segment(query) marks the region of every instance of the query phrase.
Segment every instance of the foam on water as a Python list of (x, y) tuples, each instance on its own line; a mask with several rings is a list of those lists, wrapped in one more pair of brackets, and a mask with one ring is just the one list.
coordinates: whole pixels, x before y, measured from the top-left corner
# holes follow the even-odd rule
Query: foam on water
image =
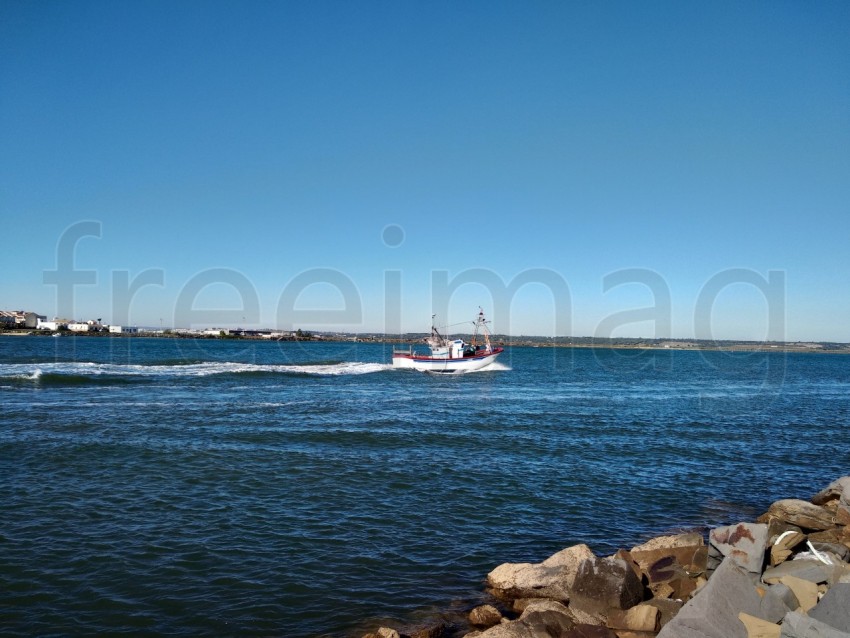
[(201, 377), (224, 374), (259, 373), (299, 374), (332, 376), (368, 374), (392, 369), (391, 365), (387, 364), (364, 362), (343, 362), (328, 364), (283, 365), (265, 364), (250, 364), (235, 362), (209, 362), (181, 365), (150, 365), (83, 362), (50, 362), (35, 364), (10, 364), (0, 365), (0, 378), (20, 378), (38, 382), (45, 374), (65, 376), (103, 376), (178, 377)]

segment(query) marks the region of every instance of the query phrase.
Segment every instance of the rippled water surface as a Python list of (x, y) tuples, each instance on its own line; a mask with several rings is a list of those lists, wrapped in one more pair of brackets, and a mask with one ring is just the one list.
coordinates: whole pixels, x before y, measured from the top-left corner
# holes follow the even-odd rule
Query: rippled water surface
[(850, 358), (839, 355), (513, 348), (504, 354), (496, 369), (463, 375), (433, 375), (391, 369), (389, 345), (65, 337), (2, 337), (0, 343), (0, 626), (3, 635), (125, 633), (185, 635), (356, 636), (384, 618), (410, 622), (456, 601), (476, 601), (486, 572), (501, 561), (537, 561), (568, 545), (586, 541), (600, 553), (673, 529), (722, 523), (759, 514), (775, 498), (806, 496), (850, 469)]

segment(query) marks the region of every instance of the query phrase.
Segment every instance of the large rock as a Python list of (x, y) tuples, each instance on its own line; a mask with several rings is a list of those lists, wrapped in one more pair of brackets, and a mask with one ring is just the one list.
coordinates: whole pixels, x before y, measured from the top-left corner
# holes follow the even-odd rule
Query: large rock
[(816, 584), (821, 583), (828, 582), (833, 575), (833, 568), (815, 559), (803, 559), (797, 560), (787, 561), (776, 566), (766, 569), (762, 576), (762, 581), (767, 584), (774, 584), (779, 582), (784, 577), (789, 575), (806, 580)]
[(818, 585), (810, 581), (788, 575), (783, 577), (780, 581), (780, 584), (784, 584), (793, 592), (799, 603), (800, 610), (807, 612), (817, 604), (819, 591)]
[(576, 626), (571, 630), (562, 635), (561, 638), (618, 638), (618, 635), (612, 630), (606, 627), (586, 624), (581, 624)]
[(817, 542), (836, 543), (844, 543), (850, 540), (850, 535), (847, 534), (847, 530), (842, 527), (829, 528), (831, 529), (812, 532), (807, 535), (807, 540), (813, 544)]
[(826, 505), (833, 501), (837, 501), (845, 505), (850, 505), (850, 476), (846, 476), (835, 480), (828, 486), (822, 490), (812, 498), (812, 503), (818, 505)]
[(478, 634), (479, 638), (560, 638), (576, 626), (567, 607), (559, 602), (550, 600), (539, 600), (530, 602), (519, 619), (503, 623)]
[(575, 623), (567, 607), (557, 601), (537, 601), (528, 605), (520, 617), (518, 622), (526, 624), (535, 638), (544, 638), (548, 636), (558, 638), (565, 632), (575, 628)]
[(502, 615), (493, 605), (485, 604), (474, 608), (469, 612), (468, 619), (471, 625), (481, 627), (488, 627), (501, 623)]
[(662, 536), (652, 538), (645, 542), (632, 548), (629, 552), (637, 562), (640, 563), (638, 556), (646, 552), (652, 552), (658, 550), (666, 550), (684, 547), (700, 546), (704, 545), (702, 534), (695, 532), (682, 534)]
[(726, 557), (705, 585), (658, 634), (658, 638), (747, 638), (747, 630), (737, 616), (741, 612), (764, 619), (761, 609), (761, 599), (752, 583), (750, 575), (731, 558)]
[(788, 612), (798, 609), (800, 603), (792, 589), (783, 583), (767, 586), (762, 599), (761, 608), (763, 617), (767, 620), (773, 623), (779, 623)]
[(482, 632), (478, 631), (466, 634), (465, 638), (535, 638), (531, 633), (528, 627), (516, 621), (511, 621), (493, 627)]
[(658, 623), (660, 615), (660, 611), (657, 607), (647, 604), (640, 604), (625, 610), (617, 610), (609, 615), (607, 625), (611, 629), (635, 632), (650, 632), (654, 633), (658, 628)]
[(769, 522), (771, 518), (777, 518), (787, 523), (811, 530), (824, 530), (835, 526), (835, 515), (826, 508), (798, 499), (784, 499), (774, 502), (765, 514), (759, 518), (759, 522)]
[(741, 612), (738, 619), (744, 624), (748, 638), (780, 638), (780, 633), (781, 629), (779, 625)]
[(446, 638), (452, 634), (451, 624), (444, 620), (435, 620), (433, 623), (421, 628), (414, 630), (409, 634), (410, 638)]
[(839, 583), (830, 588), (813, 609), (809, 611), (809, 616), (841, 631), (850, 633), (850, 583)]
[(621, 548), (610, 557), (615, 558), (623, 560), (632, 568), (638, 578), (642, 578), (642, 572), (639, 566), (635, 560), (634, 560), (629, 551)]
[(659, 628), (661, 628), (672, 620), (678, 613), (681, 609), (684, 603), (680, 600), (662, 599), (654, 598), (644, 603), (658, 608), (660, 613), (658, 620)]
[(494, 594), (501, 598), (509, 599), (526, 598), (546, 598), (568, 602), (579, 565), (585, 560), (595, 555), (586, 544), (580, 544), (562, 550), (540, 563), (505, 563), (497, 567), (488, 574), (487, 581)]
[(683, 578), (695, 578), (705, 572), (707, 560), (707, 548), (700, 533), (681, 534), (681, 535), (657, 537), (633, 548), (628, 554), (635, 561), (651, 586)]
[(606, 614), (608, 609), (626, 609), (635, 605), (643, 600), (644, 588), (632, 569), (624, 560), (613, 558), (599, 558), (594, 556), (583, 561), (580, 566), (576, 575), (571, 594), (571, 606), (590, 613)]
[(767, 524), (739, 523), (739, 524), (711, 529), (709, 537), (709, 568), (714, 567), (726, 557), (731, 557), (742, 567), (752, 573), (761, 573), (763, 566), (768, 536), (768, 528)]
[(802, 532), (801, 528), (795, 525), (790, 524), (777, 518), (771, 518), (768, 523), (768, 532), (769, 542), (773, 543), (779, 535), (787, 531)]
[(816, 619), (797, 612), (789, 612), (785, 617), (782, 623), (780, 636), (783, 638), (850, 638), (850, 633), (844, 632), (836, 629)]

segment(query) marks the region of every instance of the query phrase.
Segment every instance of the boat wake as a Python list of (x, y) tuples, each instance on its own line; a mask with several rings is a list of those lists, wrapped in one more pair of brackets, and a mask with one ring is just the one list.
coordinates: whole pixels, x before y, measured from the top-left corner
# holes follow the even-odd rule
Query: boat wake
[[(477, 373), (487, 373), (512, 371), (511, 367), (498, 361), (490, 364), (482, 368), (465, 370), (444, 371), (430, 370), (425, 372), (428, 374), (433, 374), (439, 376), (448, 376), (465, 375)], [(393, 368), (397, 370), (403, 368)]]
[(194, 378), (218, 375), (304, 375), (331, 376), (368, 374), (393, 369), (389, 364), (362, 362), (345, 362), (306, 364), (250, 364), (235, 362), (208, 362), (181, 364), (155, 365), (121, 364), (84, 362), (45, 362), (37, 363), (0, 365), (0, 379), (40, 383), (54, 381), (79, 382), (117, 379), (131, 380), (135, 377), (152, 380), (158, 378)]

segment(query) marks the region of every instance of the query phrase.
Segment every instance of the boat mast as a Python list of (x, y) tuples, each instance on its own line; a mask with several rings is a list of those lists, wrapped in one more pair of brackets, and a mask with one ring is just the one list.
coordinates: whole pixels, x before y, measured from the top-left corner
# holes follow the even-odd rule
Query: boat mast
[(483, 311), (483, 308), (479, 307), (479, 314), (476, 326), (476, 335), (480, 324), (482, 332), (484, 336), (485, 346), (485, 350), (489, 351), (492, 349), (489, 336), (489, 330), (487, 327), (486, 322)]
[(474, 329), (471, 344), (474, 348), (477, 347), (477, 340), (479, 333), (480, 329), (484, 335), (485, 340), (485, 344), (488, 343), (487, 334), (486, 321), (484, 317), (483, 308), (479, 307), (479, 314), (475, 322), (473, 320)]
[(444, 346), (446, 343), (446, 339), (440, 334), (438, 330), (434, 324), (434, 320), (437, 314), (432, 314), (432, 320), (431, 333), (430, 337), (426, 340), (430, 345), (438, 347)]

